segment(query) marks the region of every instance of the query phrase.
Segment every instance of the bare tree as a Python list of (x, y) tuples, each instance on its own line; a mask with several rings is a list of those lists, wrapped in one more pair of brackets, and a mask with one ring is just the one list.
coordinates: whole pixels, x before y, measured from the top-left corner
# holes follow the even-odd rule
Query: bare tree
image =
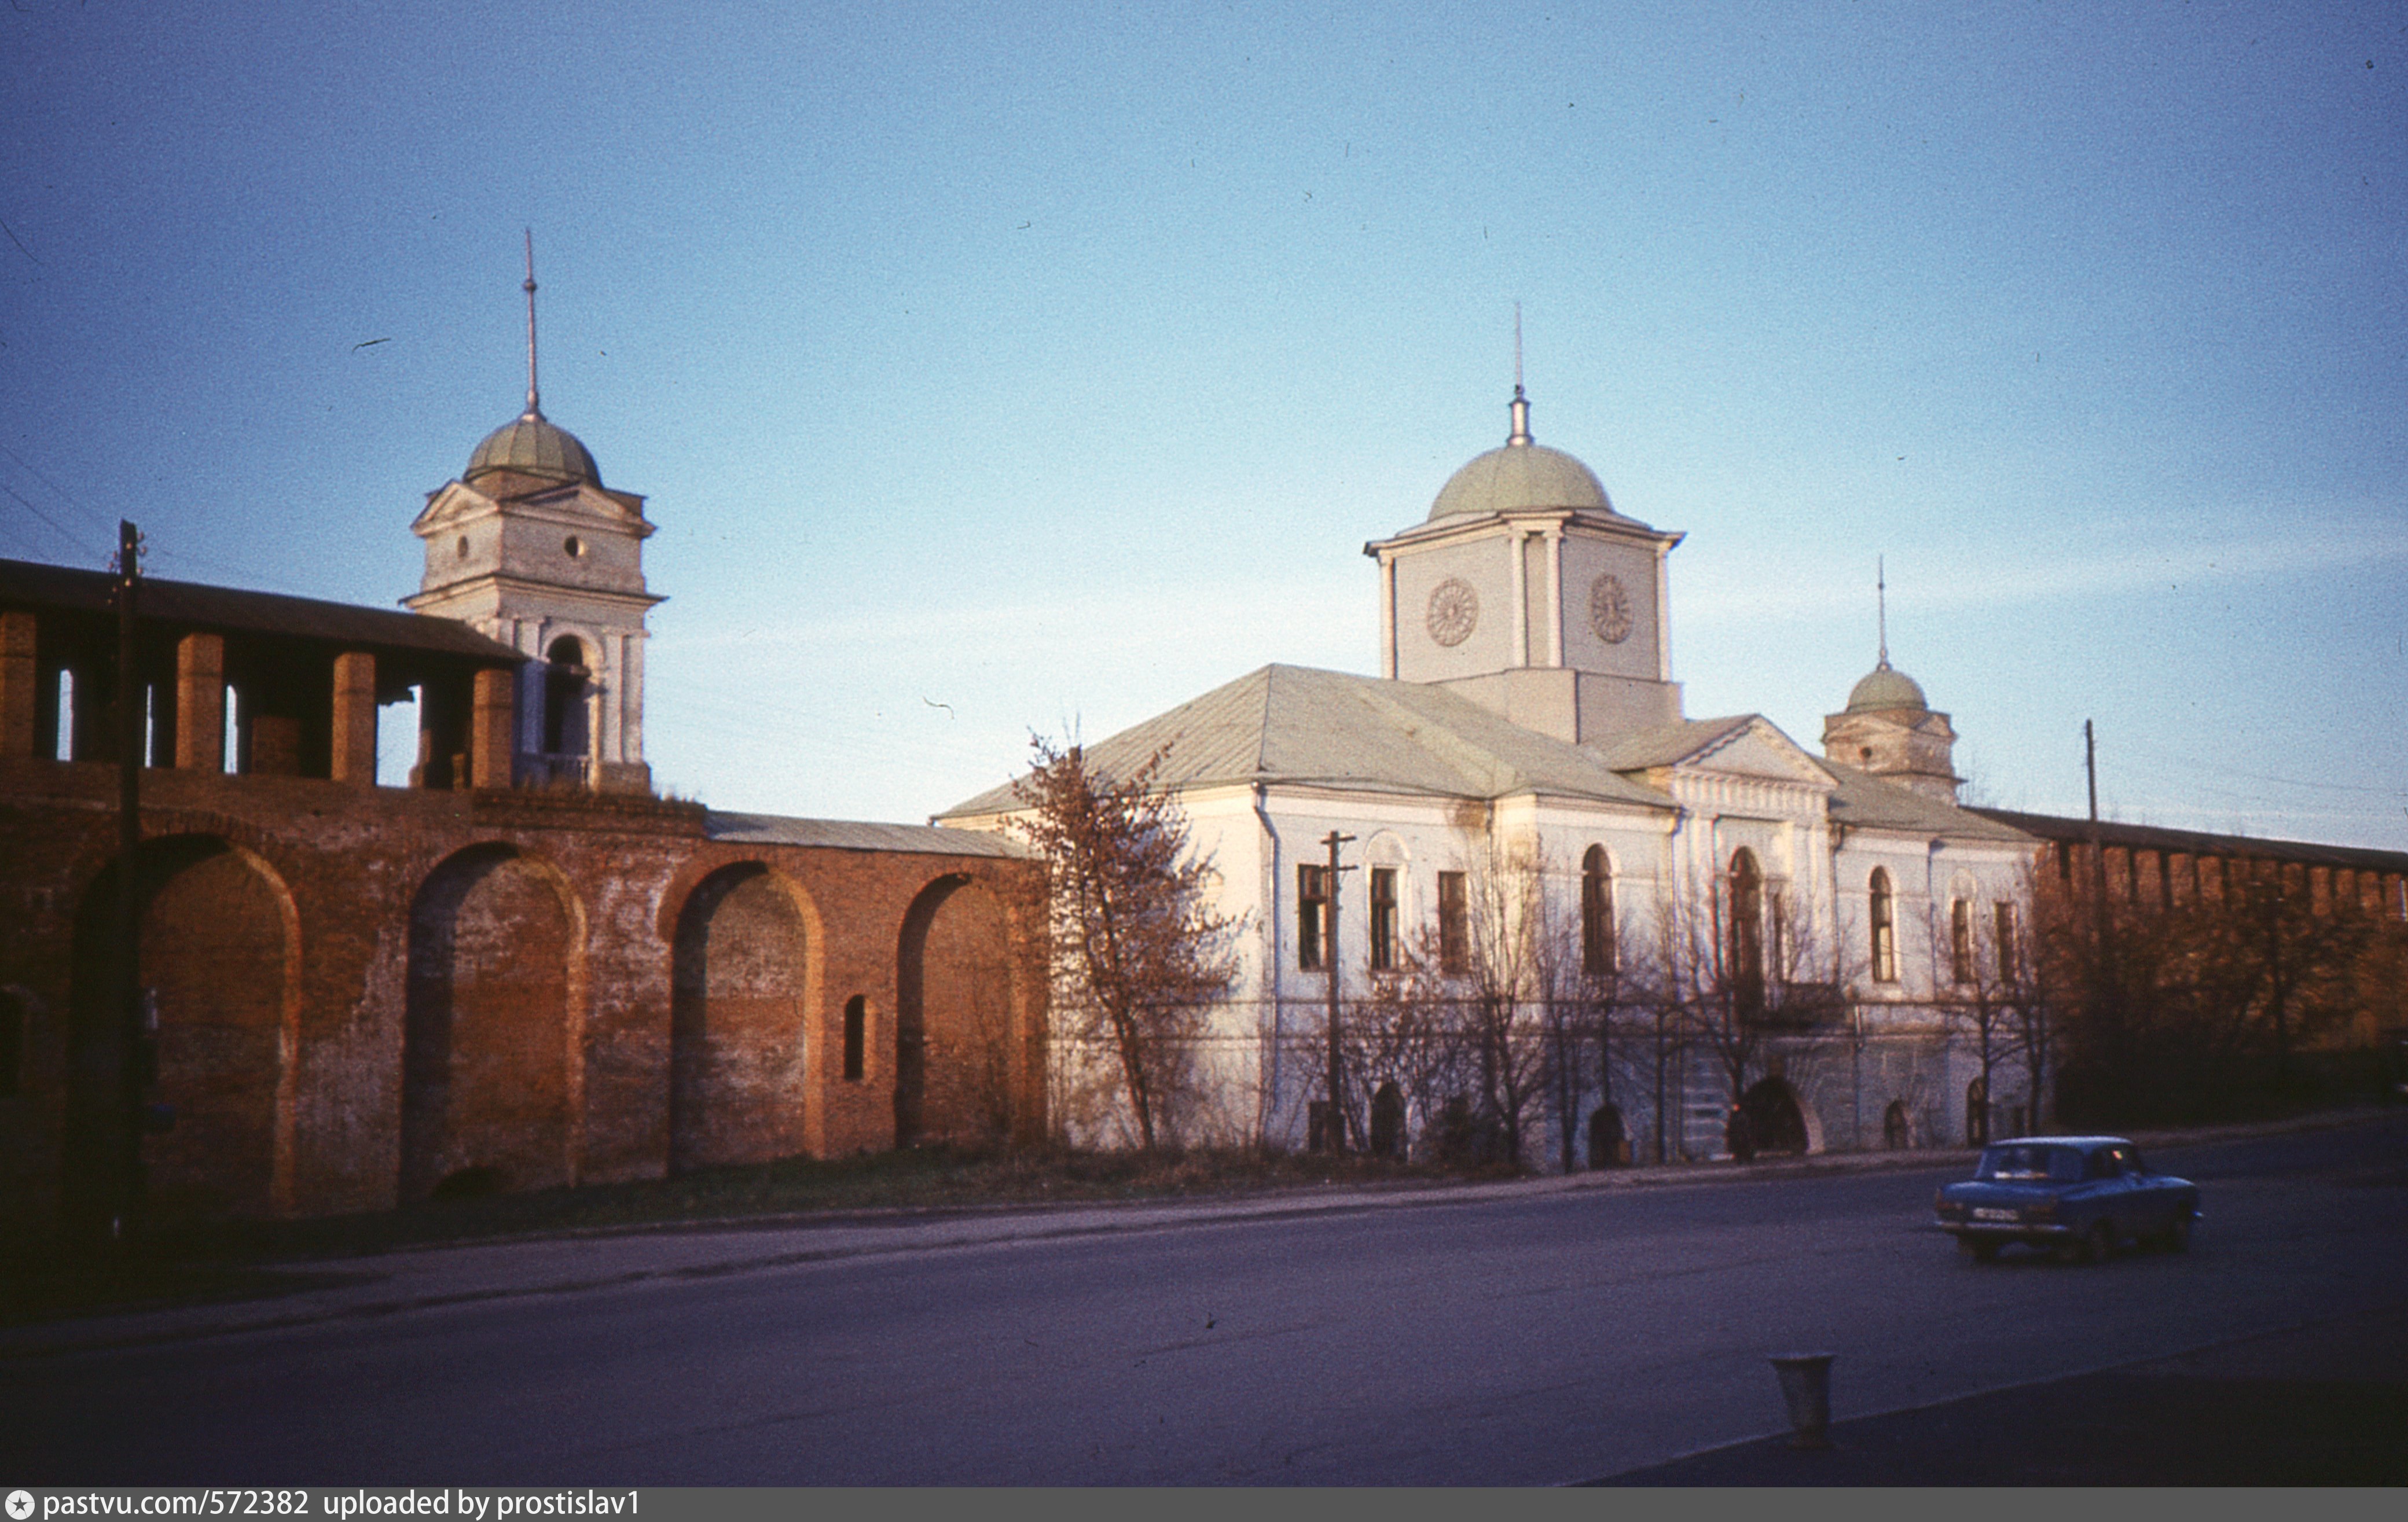
[(1017, 827), (1048, 865), (1056, 1030), (1085, 1050), (1106, 1049), (1137, 1142), (1148, 1151), (1173, 1136), (1195, 1087), (1197, 1047), (1217, 1002), (1235, 979), (1235, 959), (1228, 943), (1237, 922), (1208, 908), (1211, 865), (1192, 856), (1183, 811), (1154, 783), (1165, 753), (1158, 750), (1125, 778), (1107, 778), (1089, 767), (1080, 746), (1060, 748), (1033, 735), (1034, 768), (1013, 789), (1031, 812)]

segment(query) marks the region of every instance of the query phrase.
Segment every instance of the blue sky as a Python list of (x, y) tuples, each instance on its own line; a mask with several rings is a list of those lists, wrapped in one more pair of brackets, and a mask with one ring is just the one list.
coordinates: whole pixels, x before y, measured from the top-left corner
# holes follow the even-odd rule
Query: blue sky
[(647, 746), (659, 782), (724, 808), (916, 819), (1015, 771), (1031, 730), (1099, 737), (1271, 660), (1369, 672), (1378, 659), (1369, 541), (1416, 522), (1455, 465), (1503, 440), (1518, 299), (1538, 438), (1586, 460), (1625, 513), (1690, 535), (1672, 559), (1672, 656), (1693, 716), (1760, 710), (1808, 747), (1874, 657), (1873, 562), (1887, 557), (1892, 655), (1955, 719), (1977, 798), (2078, 813), (2082, 720), (2100, 725), (2102, 800), (2122, 819), (2408, 848), (2408, 18), (2395, 6), (1178, 7), (220, 6), (169, 16), (113, 0), (16, 0), (0, 17), (0, 554), (99, 565), (120, 515), (144, 527), (155, 573), (390, 605), (418, 584), (414, 510), (521, 402), (520, 230), (537, 235), (546, 408), (656, 520)]

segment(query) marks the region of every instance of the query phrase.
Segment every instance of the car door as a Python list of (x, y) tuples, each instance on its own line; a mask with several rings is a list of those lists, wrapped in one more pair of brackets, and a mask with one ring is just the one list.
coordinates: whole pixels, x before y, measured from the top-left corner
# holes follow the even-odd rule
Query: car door
[(2144, 1238), (2162, 1237), (2172, 1226), (2178, 1191), (2146, 1164), (2135, 1148), (2122, 1148), (2122, 1162), (2128, 1184), (2133, 1232)]
[(2135, 1149), (2121, 1145), (2108, 1148), (2108, 1156), (2116, 1179), (2113, 1207), (2117, 1233), (2125, 1238), (2144, 1239), (2158, 1229), (2151, 1217), (2155, 1205), (2155, 1193), (2150, 1187), (2150, 1181)]
[(2124, 1175), (2123, 1165), (2115, 1147), (2108, 1146), (2094, 1149), (2086, 1159), (2083, 1192), (2087, 1202), (2086, 1215), (2090, 1220), (2105, 1222), (2118, 1239), (2132, 1236), (2130, 1181)]

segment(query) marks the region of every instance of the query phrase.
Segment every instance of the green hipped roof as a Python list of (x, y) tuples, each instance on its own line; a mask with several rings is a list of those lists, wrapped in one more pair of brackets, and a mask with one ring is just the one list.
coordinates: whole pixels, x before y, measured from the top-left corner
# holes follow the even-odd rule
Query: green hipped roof
[[(1109, 776), (1131, 773), (1160, 747), (1169, 747), (1157, 779), (1167, 788), (1261, 784), (1314, 785), (1360, 791), (1490, 800), (1531, 792), (1666, 808), (1672, 805), (1668, 795), (1618, 775), (1596, 754), (1523, 728), (1464, 698), (1437, 687), (1274, 663), (1085, 748), (1090, 764)], [(1007, 783), (946, 810), (938, 818), (999, 813), (1021, 806)]]

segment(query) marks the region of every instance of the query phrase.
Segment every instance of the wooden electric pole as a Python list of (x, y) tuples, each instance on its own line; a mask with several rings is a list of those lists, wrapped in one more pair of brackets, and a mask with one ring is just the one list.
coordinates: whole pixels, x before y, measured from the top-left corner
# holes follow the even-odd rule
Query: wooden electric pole
[(119, 1236), (139, 1204), (142, 1193), (141, 1132), (143, 1093), (150, 1077), (146, 1060), (148, 1042), (140, 978), (139, 911), (140, 776), (146, 761), (144, 690), (138, 671), (136, 619), (139, 581), (139, 535), (135, 524), (121, 519), (115, 595), (118, 619), (116, 747), (120, 775), (118, 867), (114, 944), (119, 1076), (116, 1125), (109, 1129), (115, 1159), (111, 1169), (110, 1235)]
[(1326, 910), (1324, 943), (1327, 997), (1326, 1114), (1323, 1140), (1330, 1153), (1346, 1151), (1342, 1084), (1340, 990), (1342, 973), (1339, 938), (1340, 874), (1346, 869), (1340, 865), (1340, 846), (1356, 838), (1333, 830), (1322, 842), (1327, 847)]

